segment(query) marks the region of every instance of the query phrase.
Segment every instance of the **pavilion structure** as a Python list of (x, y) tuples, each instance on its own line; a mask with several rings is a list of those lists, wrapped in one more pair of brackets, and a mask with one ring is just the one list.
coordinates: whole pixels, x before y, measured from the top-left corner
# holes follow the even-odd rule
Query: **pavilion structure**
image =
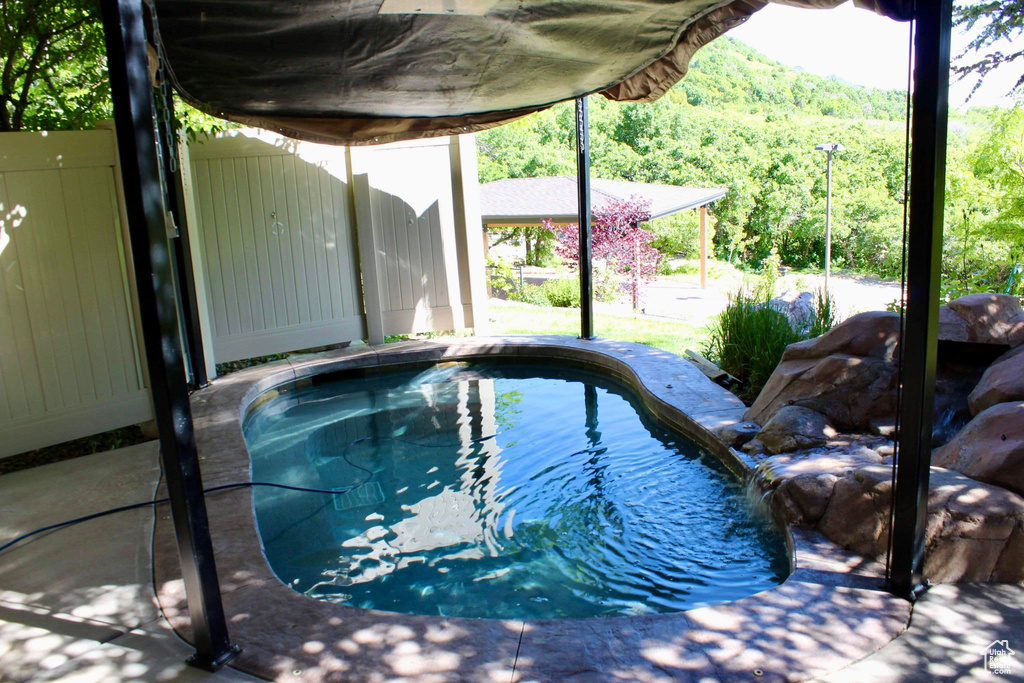
[[(547, 221), (555, 225), (575, 224), (579, 221), (578, 205), (579, 179), (572, 176), (510, 178), (482, 184), (480, 190), (481, 215), (483, 226), (485, 251), (488, 247), (490, 232), (516, 227), (540, 227)], [(699, 243), (701, 287), (706, 287), (707, 273), (707, 207), (727, 194), (727, 188), (704, 188), (592, 178), (590, 198), (592, 210), (599, 210), (612, 202), (638, 198), (648, 204), (652, 220), (695, 209), (699, 212)]]

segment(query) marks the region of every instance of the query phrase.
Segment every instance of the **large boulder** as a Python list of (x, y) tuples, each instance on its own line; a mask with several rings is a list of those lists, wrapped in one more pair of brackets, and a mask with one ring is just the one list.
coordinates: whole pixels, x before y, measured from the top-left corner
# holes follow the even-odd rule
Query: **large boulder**
[(960, 472), (976, 479), (1009, 489), (1024, 496), (1024, 401), (1014, 401), (997, 404), (982, 411), (972, 420), (948, 443), (934, 452), (932, 459), (933, 464)]
[(944, 305), (939, 307), (938, 334), (939, 340), (944, 340), (960, 342), (965, 342), (969, 341), (969, 326), (966, 320), (957, 315), (949, 306)]
[(854, 315), (819, 337), (789, 345), (782, 360), (816, 359), (837, 353), (892, 361), (897, 356), (900, 328), (900, 318), (898, 314), (885, 311), (872, 311)]
[(1005, 344), (1014, 347), (1024, 344), (1024, 309), (1016, 296), (1002, 294), (978, 293), (964, 296), (949, 303), (949, 309), (966, 322), (967, 330), (967, 341), (989, 343)]
[[(1024, 499), (1008, 491), (938, 467), (932, 467), (928, 504), (924, 576), (933, 582), (981, 581), (1018, 582), (1024, 580)], [(770, 501), (771, 510), (789, 523), (813, 527), (833, 541), (867, 557), (883, 559), (887, 550), (892, 481), (892, 466), (866, 465), (853, 470), (834, 473), (812, 469), (795, 477), (777, 480)]]
[(985, 371), (977, 385), (968, 397), (971, 414), (976, 415), (988, 408), (999, 403), (1024, 400), (1024, 344), (1008, 352), (999, 358)]
[(791, 324), (801, 329), (808, 327), (816, 312), (816, 302), (815, 295), (810, 292), (786, 292), (771, 300), (770, 305), (787, 316)]
[(896, 366), (894, 360), (898, 350), (899, 330), (899, 315), (887, 312), (869, 312), (853, 316), (823, 335), (813, 339), (791, 345), (787, 348), (779, 365), (743, 419), (765, 424), (784, 406), (805, 407), (825, 415), (836, 428), (846, 431), (868, 432), (872, 422), (893, 418), (896, 408)]
[(776, 412), (758, 433), (756, 437), (770, 453), (776, 454), (795, 451), (823, 445), (829, 440), (837, 436), (837, 432), (822, 414), (808, 408), (796, 406), (784, 406)]
[(740, 448), (752, 440), (762, 428), (759, 424), (752, 422), (745, 421), (726, 425), (717, 430), (718, 439), (727, 445), (734, 448)]

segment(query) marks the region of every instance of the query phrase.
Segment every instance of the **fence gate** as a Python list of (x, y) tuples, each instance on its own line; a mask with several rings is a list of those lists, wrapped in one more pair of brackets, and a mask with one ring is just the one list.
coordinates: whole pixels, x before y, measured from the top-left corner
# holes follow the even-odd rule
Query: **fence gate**
[(4, 133), (0, 162), (0, 457), (148, 420), (153, 415), (136, 344), (136, 329), (131, 304), (115, 179), (115, 147), (113, 130), (39, 133)]
[(216, 360), (222, 362), (365, 338), (356, 244), (344, 149), (236, 134), (220, 136), (191, 146), (189, 153), (196, 219), (194, 240), (199, 241)]

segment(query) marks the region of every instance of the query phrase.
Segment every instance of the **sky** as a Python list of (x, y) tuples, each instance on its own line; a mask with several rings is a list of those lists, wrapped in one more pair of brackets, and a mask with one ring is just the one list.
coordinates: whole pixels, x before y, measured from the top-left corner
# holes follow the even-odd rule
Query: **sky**
[[(748, 44), (776, 61), (823, 76), (834, 76), (861, 85), (906, 90), (909, 31), (908, 24), (897, 22), (853, 6), (852, 1), (832, 10), (812, 10), (773, 4), (756, 13), (744, 24), (730, 31), (729, 35)], [(1024, 66), (1018, 64), (998, 70), (989, 75), (970, 101), (970, 105), (989, 105), (1012, 106), (1013, 100), (1005, 96)], [(964, 109), (966, 98), (973, 86), (973, 81), (951, 82), (950, 105)], [(954, 57), (964, 49), (969, 38), (954, 28), (952, 51)], [(1012, 43), (1019, 49), (1024, 46), (1024, 36)]]

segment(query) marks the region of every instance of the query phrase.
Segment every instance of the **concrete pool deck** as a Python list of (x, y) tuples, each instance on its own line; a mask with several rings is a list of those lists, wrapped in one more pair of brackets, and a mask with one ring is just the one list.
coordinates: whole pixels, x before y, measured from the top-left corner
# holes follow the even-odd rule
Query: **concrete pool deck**
[[(152, 586), (149, 550), (154, 512), (145, 509), (99, 519), (41, 537), (0, 556), (0, 680), (15, 682), (33, 680), (94, 681), (259, 681), (229, 667), (214, 675), (184, 666), (190, 648), (173, 634), (157, 610)], [(1024, 586), (966, 584), (934, 587), (915, 606), (909, 629), (874, 654), (822, 679), (830, 682), (968, 680), (1024, 680), (1024, 661), (1017, 676), (996, 677), (985, 672), (978, 652), (995, 639), (1008, 639), (1012, 646), (1024, 642)], [(145, 444), (0, 476), (0, 495), (4, 512), (0, 526), (4, 539), (49, 522), (148, 497), (156, 487), (159, 469), (155, 444)]]
[[(573, 676), (589, 680), (748, 679), (800, 679), (833, 673), (881, 648), (906, 628), (911, 606), (880, 591), (877, 566), (841, 552), (822, 538), (796, 532), (797, 570), (782, 587), (729, 604), (672, 615), (607, 619), (521, 622), (446, 619), (365, 611), (311, 600), (286, 588), (266, 568), (252, 521), (251, 496), (246, 490), (210, 495), (211, 521), (232, 637), (245, 648), (236, 666), (278, 680), (559, 680)], [(48, 534), (0, 557), (0, 607), (4, 607), (3, 639), (15, 642), (9, 652), (0, 652), (0, 673), (17, 681), (34, 666), (46, 666), (50, 672), (84, 666), (86, 653), (110, 665), (98, 680), (175, 678), (178, 673), (204, 676), (179, 665), (188, 649), (165, 630), (147, 587), (150, 512), (142, 509)], [(64, 501), (73, 497), (85, 512), (151, 496), (158, 469), (152, 444), (0, 477), (0, 494), (6, 514), (0, 528), (6, 537), (72, 514)], [(366, 347), (264, 366), (218, 380), (215, 392), (202, 392), (194, 404), (206, 486), (239, 479), (237, 465), (223, 455), (238, 447), (222, 433), (238, 429), (243, 403), (284, 376), (339, 369), (347, 363), (375, 366), (379, 351)], [(166, 511), (158, 511), (155, 547), (157, 586), (165, 612), (178, 627), (187, 631)], [(486, 355), (512, 344), (530, 346), (517, 340), (459, 340), (450, 344), (388, 345), (404, 361), (436, 361), (460, 355)], [(653, 356), (644, 365), (657, 374), (657, 383), (698, 393), (700, 385), (687, 363)], [(67, 620), (47, 621), (39, 612), (106, 625), (77, 637), (61, 633)], [(128, 635), (136, 635), (133, 666), (118, 669), (112, 647)], [(642, 347), (599, 341), (611, 366), (621, 357), (645, 355)], [(570, 349), (575, 340), (533, 340), (533, 344)], [(701, 412), (710, 421), (723, 419), (721, 409)], [(166, 649), (142, 634), (164, 635)], [(990, 618), (975, 634), (996, 626)], [(217, 677), (240, 675), (227, 670)], [(78, 462), (82, 472), (67, 469)]]

